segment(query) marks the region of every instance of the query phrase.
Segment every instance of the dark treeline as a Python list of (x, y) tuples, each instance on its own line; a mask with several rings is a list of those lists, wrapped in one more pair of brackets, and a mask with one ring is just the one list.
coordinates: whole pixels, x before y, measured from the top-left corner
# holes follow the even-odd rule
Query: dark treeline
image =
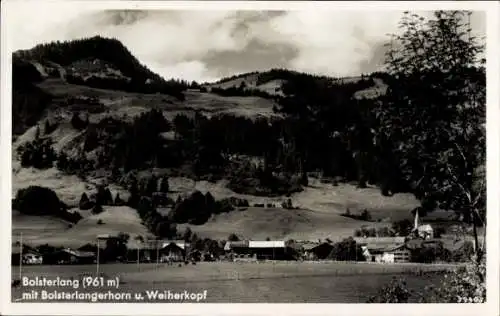
[(270, 81), (276, 80), (293, 81), (297, 79), (297, 77), (305, 77), (311, 79), (324, 80), (331, 81), (334, 79), (330, 77), (301, 73), (296, 71), (292, 71), (287, 69), (274, 68), (268, 71), (259, 73), (257, 77), (256, 85), (258, 86), (266, 83)]
[[(182, 98), (182, 91), (186, 90), (190, 85), (184, 81), (171, 80), (167, 81), (140, 63), (121, 42), (115, 39), (105, 38), (98, 36), (93, 37), (61, 42), (59, 41), (38, 45), (28, 50), (18, 51), (14, 53), (14, 58), (30, 60), (55, 62), (63, 66), (68, 66), (76, 61), (91, 58), (96, 58), (107, 62), (115, 66), (127, 77), (132, 78), (131, 82), (93, 78), (88, 83), (89, 85), (98, 87), (102, 84), (104, 88), (111, 88), (144, 93), (151, 93), (158, 92), (167, 94)], [(83, 83), (87, 84), (87, 82), (78, 82), (78, 79), (70, 76), (69, 80), (79, 84)]]
[(244, 73), (235, 75), (228, 77), (223, 78), (213, 83), (215, 84), (219, 84), (227, 82), (233, 80), (249, 76), (250, 75), (258, 74), (260, 72), (255, 71), (255, 72)]
[(221, 88), (215, 87), (211, 88), (211, 92), (219, 95), (228, 97), (229, 96), (256, 96), (268, 99), (277, 99), (278, 96), (269, 93), (265, 91), (259, 89), (247, 88), (245, 83), (244, 82), (238, 87)]

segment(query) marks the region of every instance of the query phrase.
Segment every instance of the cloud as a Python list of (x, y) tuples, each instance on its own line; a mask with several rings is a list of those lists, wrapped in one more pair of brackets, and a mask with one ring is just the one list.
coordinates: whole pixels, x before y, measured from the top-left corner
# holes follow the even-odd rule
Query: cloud
[[(144, 64), (164, 77), (203, 81), (242, 72), (280, 67), (335, 76), (347, 76), (377, 70), (384, 55), (383, 43), (388, 39), (387, 33), (396, 33), (402, 11), (344, 11), (334, 10), (270, 11), (218, 11), (214, 10), (200, 11), (142, 11), (138, 10), (92, 11), (69, 5), (59, 5), (57, 11), (36, 2), (21, 8), (9, 16), (9, 25), (14, 31), (12, 45), (13, 49), (27, 49), (39, 43), (55, 40), (67, 40), (98, 35), (117, 38)], [(472, 20), (473, 28), (484, 34), (485, 27), (484, 18), (475, 13)]]

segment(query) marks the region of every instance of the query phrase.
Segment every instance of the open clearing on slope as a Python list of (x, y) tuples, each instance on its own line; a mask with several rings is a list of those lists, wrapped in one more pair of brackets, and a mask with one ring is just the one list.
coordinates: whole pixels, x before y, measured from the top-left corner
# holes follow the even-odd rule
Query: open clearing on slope
[[(178, 267), (162, 265), (157, 267), (153, 264), (142, 264), (138, 267), (134, 264), (100, 264), (100, 273), (108, 278), (120, 277), (120, 287), (118, 291), (134, 293), (156, 290), (169, 290), (173, 292), (200, 292), (207, 291), (207, 302), (244, 303), (259, 303), (266, 302), (271, 303), (286, 302), (290, 303), (311, 302), (334, 303), (365, 303), (369, 296), (376, 294), (380, 287), (395, 277), (405, 278), (409, 290), (423, 292), (426, 285), (434, 285), (442, 279), (441, 275), (433, 273), (418, 275), (413, 274), (423, 271), (441, 271), (454, 267), (450, 265), (399, 264), (387, 265), (360, 263), (328, 262), (323, 263), (301, 262), (229, 263), (225, 261), (215, 263), (203, 263)], [(95, 265), (77, 266), (42, 266), (24, 266), (23, 275), (32, 278), (36, 277), (57, 278), (75, 278), (85, 275), (96, 275)], [(20, 299), (23, 290), (22, 286), (12, 289), (12, 300)], [(13, 266), (11, 278), (17, 278), (19, 271)], [(54, 289), (43, 288), (49, 292)], [(86, 289), (78, 289), (83, 293)]]
[(55, 234), (63, 234), (69, 227), (69, 222), (49, 216), (39, 216), (25, 215), (15, 210), (12, 210), (12, 242), (19, 242), (22, 233), (23, 243), (31, 244), (33, 241), (42, 240)]
[(171, 96), (163, 94), (147, 94), (133, 93), (121, 91), (100, 89), (66, 83), (59, 79), (49, 79), (37, 85), (41, 88), (51, 93), (55, 98), (54, 103), (58, 103), (67, 97), (76, 96), (97, 97), (107, 107), (107, 111), (103, 113), (92, 115), (91, 119), (95, 120), (106, 115), (122, 116), (125, 114), (131, 118), (153, 107), (162, 109), (167, 117), (172, 118), (178, 113), (199, 110), (205, 114), (211, 115), (221, 113), (229, 113), (237, 115), (250, 117), (261, 116), (274, 116), (273, 109), (274, 102), (270, 100), (258, 97), (225, 97), (210, 93), (206, 93), (193, 91), (185, 91), (185, 101), (178, 100)]
[[(407, 218), (411, 218), (411, 210), (420, 205), (419, 201), (411, 194), (396, 194), (389, 197), (383, 196), (378, 188), (374, 187), (369, 187), (364, 189), (360, 189), (351, 184), (341, 184), (334, 186), (328, 183), (323, 183), (317, 179), (313, 178), (309, 178), (309, 186), (305, 187), (302, 192), (295, 193), (290, 196), (293, 206), (297, 207), (301, 209), (306, 209), (329, 214), (343, 214), (348, 207), (353, 215), (367, 208), (375, 220), (382, 220), (389, 221)], [(251, 205), (256, 203), (263, 204), (272, 203), (279, 205), (288, 198), (286, 196), (272, 197), (262, 197), (236, 193), (227, 187), (227, 180), (223, 180), (213, 183), (206, 181), (195, 181), (187, 178), (179, 177), (171, 177), (169, 180), (170, 190), (184, 194), (197, 190), (203, 193), (209, 192), (217, 199), (227, 198), (232, 196), (247, 199)]]
[[(96, 236), (100, 234), (105, 234), (116, 235), (121, 232), (129, 234), (131, 241), (137, 234), (145, 237), (151, 235), (141, 221), (136, 211), (128, 207), (118, 207), (104, 206), (104, 212), (94, 215), (90, 214), (71, 227), (66, 222), (50, 217), (45, 217), (25, 215), (21, 215), (17, 211), (13, 211), (12, 232), (13, 236), (19, 236), (22, 231), (23, 235), (23, 240), (26, 244), (34, 246), (48, 243), (53, 246), (60, 246), (77, 248), (87, 243), (96, 243)], [(102, 225), (97, 224), (98, 220), (102, 220)]]
[(203, 225), (178, 225), (181, 227), (189, 226), (196, 233), (201, 236), (217, 239), (225, 239), (232, 233), (237, 234), (240, 238), (262, 240), (269, 238), (278, 240), (283, 239), (307, 240), (316, 241), (319, 239), (323, 240), (329, 237), (332, 241), (353, 235), (355, 229), (364, 224), (376, 227), (388, 225), (383, 223), (373, 223), (356, 220), (331, 213), (320, 212), (300, 209), (263, 208), (250, 207), (244, 210), (236, 210), (231, 212), (214, 215)]

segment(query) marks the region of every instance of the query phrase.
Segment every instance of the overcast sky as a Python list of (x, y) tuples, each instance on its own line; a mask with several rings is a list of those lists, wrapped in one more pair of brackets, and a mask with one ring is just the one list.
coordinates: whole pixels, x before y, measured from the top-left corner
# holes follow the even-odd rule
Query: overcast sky
[[(144, 64), (165, 78), (182, 78), (187, 80), (210, 81), (239, 73), (281, 67), (333, 76), (347, 76), (370, 72), (379, 69), (384, 53), (382, 45), (388, 39), (387, 33), (396, 33), (402, 12), (392, 11), (351, 11), (318, 10), (310, 11), (97, 11), (83, 11), (79, 8), (66, 7), (59, 10), (48, 10), (42, 5), (32, 5), (14, 13), (10, 10), (9, 23), (14, 31), (11, 44), (14, 50), (32, 48), (35, 44), (56, 40), (67, 40), (98, 35), (117, 38)], [(472, 18), (473, 32), (483, 36), (485, 32), (485, 15), (477, 12)]]

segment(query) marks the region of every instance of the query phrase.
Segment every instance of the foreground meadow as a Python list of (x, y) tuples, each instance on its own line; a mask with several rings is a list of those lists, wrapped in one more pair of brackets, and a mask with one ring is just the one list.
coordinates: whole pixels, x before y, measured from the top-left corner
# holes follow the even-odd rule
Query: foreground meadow
[[(363, 303), (372, 295), (376, 294), (381, 285), (385, 284), (395, 277), (406, 279), (409, 289), (415, 291), (423, 291), (425, 286), (438, 283), (442, 277), (438, 272), (452, 268), (452, 265), (395, 264), (389, 265), (362, 263), (322, 262), (324, 263), (302, 262), (289, 262), (237, 263), (221, 262), (223, 263), (200, 263), (196, 265), (173, 266), (149, 264), (104, 264), (100, 266), (100, 274), (106, 278), (120, 277), (120, 285), (118, 291), (134, 293), (154, 290), (178, 292), (186, 291), (193, 292), (207, 291), (207, 298), (205, 302), (213, 302), (256, 303), (260, 302), (277, 303), (295, 302), (302, 303), (316, 302), (333, 303)], [(27, 277), (68, 278), (80, 278), (81, 276), (96, 275), (96, 266), (89, 265), (85, 266), (31, 266), (23, 268), (22, 275)], [(32, 289), (20, 286), (12, 289), (12, 301), (21, 302), (22, 293)], [(15, 267), (12, 271), (13, 280), (19, 277), (19, 270)], [(57, 289), (42, 288), (48, 291)], [(101, 290), (107, 291), (108, 287)]]

